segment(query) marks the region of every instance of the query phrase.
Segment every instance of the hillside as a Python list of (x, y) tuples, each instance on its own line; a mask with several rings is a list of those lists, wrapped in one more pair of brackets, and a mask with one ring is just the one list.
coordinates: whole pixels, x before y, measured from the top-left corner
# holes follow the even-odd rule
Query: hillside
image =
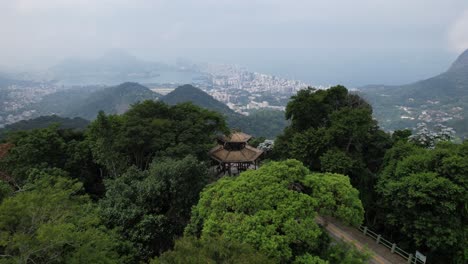
[(191, 102), (198, 106), (221, 113), (226, 117), (229, 127), (238, 129), (255, 136), (264, 136), (268, 138), (273, 138), (282, 132), (287, 123), (284, 117), (284, 112), (273, 110), (261, 110), (252, 112), (250, 116), (245, 116), (235, 112), (223, 103), (218, 101), (203, 91), (191, 85), (184, 85), (177, 88), (172, 92), (161, 98), (162, 101), (172, 105), (184, 102)]
[(436, 124), (443, 124), (454, 127), (460, 136), (467, 136), (468, 132), (467, 125), (467, 115), (466, 110), (468, 107), (468, 50), (465, 50), (452, 65), (447, 71), (434, 77), (409, 84), (400, 86), (372, 85), (366, 86), (359, 89), (360, 93), (372, 104), (375, 116), (383, 127), (390, 130), (409, 128), (414, 128), (417, 123), (424, 122), (432, 126)]
[(58, 123), (60, 129), (70, 129), (83, 130), (89, 125), (89, 121), (82, 118), (77, 117), (73, 118), (65, 118), (54, 115), (50, 116), (41, 116), (37, 118), (27, 120), (23, 120), (12, 124), (6, 125), (4, 128), (0, 129), (0, 137), (6, 134), (5, 133), (17, 131), (37, 129), (40, 128), (45, 128)]
[(220, 113), (228, 115), (241, 115), (236, 113), (223, 103), (215, 99), (211, 96), (203, 91), (191, 85), (186, 85), (180, 86), (165, 96), (160, 99), (167, 104), (173, 105), (178, 103), (187, 102), (191, 102), (197, 105)]
[(157, 99), (160, 95), (137, 83), (132, 83), (128, 82), (120, 84), (120, 85), (99, 90), (91, 93), (85, 98), (69, 109), (63, 114), (66, 116), (73, 117), (78, 116), (90, 120), (94, 119), (99, 111), (103, 111), (109, 114), (120, 114), (129, 109), (130, 105), (140, 101)]
[(68, 115), (70, 109), (77, 109), (87, 101), (91, 94), (93, 94), (100, 90), (104, 89), (107, 87), (99, 86), (85, 86), (83, 87), (76, 87), (64, 90), (60, 90), (54, 93), (46, 95), (38, 102), (30, 107), (43, 115), (55, 115), (64, 116)]

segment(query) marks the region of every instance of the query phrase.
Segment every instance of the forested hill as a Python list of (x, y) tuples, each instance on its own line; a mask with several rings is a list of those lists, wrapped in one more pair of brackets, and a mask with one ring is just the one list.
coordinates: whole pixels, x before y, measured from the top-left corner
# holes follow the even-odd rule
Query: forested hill
[(93, 120), (101, 110), (109, 114), (120, 114), (129, 109), (130, 105), (140, 101), (149, 100), (154, 100), (162, 96), (152, 91), (148, 88), (137, 83), (126, 82), (119, 85), (105, 88), (100, 87), (92, 87), (88, 89), (82, 88), (78, 88), (70, 90), (62, 91), (46, 96), (41, 102), (34, 106), (42, 115), (52, 115), (54, 114), (65, 117), (81, 117), (89, 120)]
[(446, 72), (431, 78), (410, 84), (398, 86), (376, 85), (370, 85), (359, 89), (365, 98), (369, 100), (373, 106), (375, 114), (381, 125), (387, 129), (400, 129), (408, 127), (413, 127), (420, 122), (425, 122), (430, 125), (440, 123), (454, 127), (460, 135), (468, 135), (467, 115), (468, 101), (468, 50), (465, 50)]
[(225, 104), (215, 99), (211, 96), (203, 91), (191, 85), (187, 84), (186, 85), (180, 86), (170, 93), (160, 99), (164, 102), (171, 105), (175, 105), (175, 104), (189, 101), (197, 105), (217, 112), (228, 115), (239, 115), (232, 110)]
[(117, 86), (111, 87), (97, 91), (89, 95), (77, 108), (73, 109), (69, 112), (68, 116), (79, 116), (90, 120), (94, 119), (99, 111), (102, 110), (107, 113), (118, 114), (123, 113), (129, 109), (130, 105), (140, 101), (157, 99), (160, 95), (152, 91), (148, 88), (137, 83), (126, 82), (128, 83), (123, 83)]
[(276, 137), (288, 124), (282, 111), (264, 109), (251, 112), (249, 116), (245, 116), (235, 112), (223, 103), (218, 101), (208, 94), (201, 90), (191, 85), (184, 85), (177, 88), (172, 92), (161, 98), (162, 101), (171, 105), (184, 102), (191, 102), (196, 105), (201, 107), (221, 113), (226, 117), (229, 127), (237, 129), (258, 137), (263, 136), (263, 137), (272, 138)]
[(94, 86), (80, 87), (67, 90), (62, 90), (46, 96), (39, 102), (30, 107), (42, 116), (56, 115), (69, 118), (80, 117), (89, 120), (94, 120), (100, 110), (104, 111), (107, 114), (122, 114), (133, 104), (147, 100), (160, 100), (170, 105), (186, 102), (191, 102), (196, 105), (207, 109), (215, 111), (224, 115), (230, 127), (238, 129), (255, 136), (273, 138), (280, 134), (284, 128), (288, 123), (285, 119), (284, 112), (275, 110), (262, 109), (262, 110), (251, 111), (250, 116), (245, 116), (235, 112), (222, 102), (218, 101), (203, 91), (191, 85), (184, 85), (177, 88), (175, 90), (163, 97), (163, 96), (138, 83), (128, 82), (119, 85), (110, 87)]
[(5, 133), (24, 130), (29, 130), (41, 128), (46, 128), (52, 125), (57, 124), (60, 129), (70, 129), (83, 130), (87, 127), (90, 122), (82, 118), (77, 117), (73, 118), (65, 118), (54, 115), (50, 116), (43, 116), (36, 118), (27, 120), (23, 120), (6, 126), (0, 130), (0, 137), (4, 135)]

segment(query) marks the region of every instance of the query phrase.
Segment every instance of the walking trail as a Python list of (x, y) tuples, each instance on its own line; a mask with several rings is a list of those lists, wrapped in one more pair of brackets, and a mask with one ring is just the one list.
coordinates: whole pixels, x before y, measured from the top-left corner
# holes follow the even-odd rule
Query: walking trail
[(366, 236), (356, 229), (355, 228), (346, 226), (340, 223), (336, 220), (328, 217), (324, 218), (325, 217), (316, 216), (316, 222), (324, 226), (324, 227), (334, 239), (339, 239), (345, 242), (354, 244), (358, 250), (365, 251), (370, 251), (372, 255), (369, 263), (376, 264), (406, 264), (406, 261), (397, 254), (392, 254), (389, 249), (380, 244), (377, 244), (376, 241)]

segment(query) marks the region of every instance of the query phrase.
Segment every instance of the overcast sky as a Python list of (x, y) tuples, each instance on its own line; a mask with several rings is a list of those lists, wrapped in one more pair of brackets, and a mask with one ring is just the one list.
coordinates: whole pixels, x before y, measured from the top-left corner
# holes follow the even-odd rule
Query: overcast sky
[(183, 57), (195, 60), (241, 64), (253, 70), (307, 80), (315, 84), (327, 84), (342, 83), (350, 86), (371, 83), (403, 83), (430, 76), (446, 69), (456, 56), (468, 46), (468, 0), (250, 0), (48, 0), (0, 0), (0, 66), (7, 68), (47, 67), (66, 57), (92, 57), (101, 55), (111, 49), (123, 49), (141, 58), (152, 60), (167, 60)]

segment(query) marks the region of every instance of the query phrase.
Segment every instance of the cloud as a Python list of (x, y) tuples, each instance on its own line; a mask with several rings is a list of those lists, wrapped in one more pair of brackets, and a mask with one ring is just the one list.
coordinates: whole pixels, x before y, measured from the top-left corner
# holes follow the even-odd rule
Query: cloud
[(465, 10), (461, 16), (457, 18), (450, 29), (449, 34), (449, 41), (450, 47), (453, 51), (460, 52), (464, 51), (464, 50), (468, 49), (468, 9), (466, 10)]

